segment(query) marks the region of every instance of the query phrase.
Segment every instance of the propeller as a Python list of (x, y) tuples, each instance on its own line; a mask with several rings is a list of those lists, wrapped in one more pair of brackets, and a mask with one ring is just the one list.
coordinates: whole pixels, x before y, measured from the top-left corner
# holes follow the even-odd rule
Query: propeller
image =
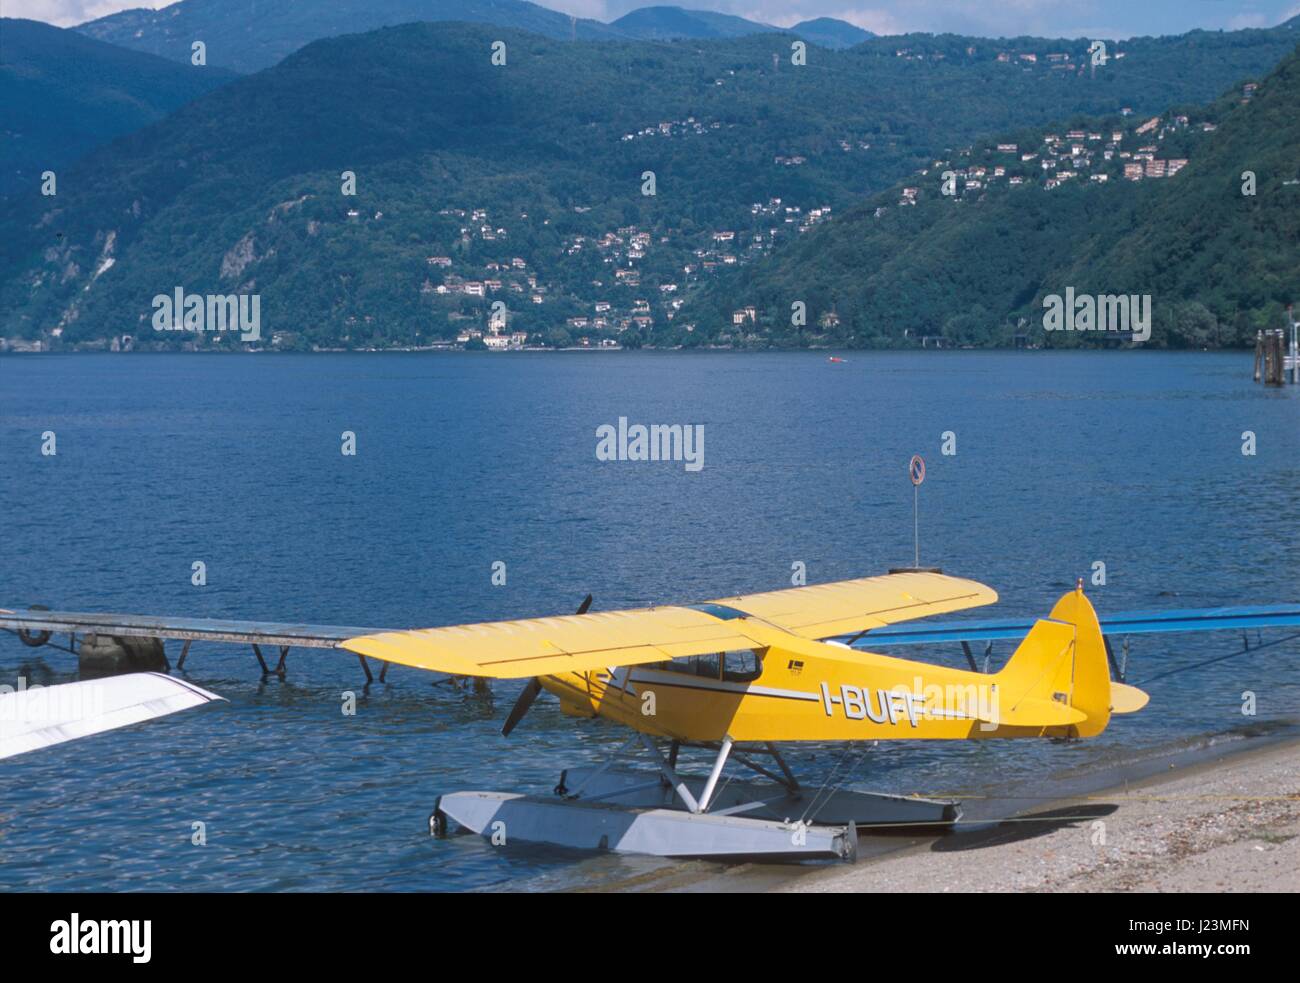
[[(504, 724), (501, 732), (503, 736), (508, 736), (527, 713), (535, 700), (542, 690), (542, 686), (539, 677), (533, 677), (527, 683), (520, 694), (510, 712)], [(588, 594), (577, 609), (576, 614), (581, 615), (587, 613), (593, 601), (593, 596)]]

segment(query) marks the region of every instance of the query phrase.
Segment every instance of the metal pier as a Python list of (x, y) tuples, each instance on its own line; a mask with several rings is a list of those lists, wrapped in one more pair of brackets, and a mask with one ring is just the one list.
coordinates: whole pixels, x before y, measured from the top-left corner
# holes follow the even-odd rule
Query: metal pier
[[(337, 649), (347, 639), (392, 629), (182, 617), (164, 618), (136, 615), (50, 611), (37, 608), (19, 612), (0, 608), (0, 629), (16, 634), (22, 643), (33, 648), (48, 645), (77, 654), (76, 637), (92, 635), (119, 638), (150, 638), (183, 642), (176, 668), (183, 669), (192, 643), (198, 641), (247, 645), (252, 649), (264, 678), (271, 676), (286, 677), (288, 652), (293, 648)], [(375, 677), (366, 657), (356, 655), (369, 683)], [(55, 634), (69, 637), (67, 647), (53, 641)], [(278, 650), (273, 666), (262, 650)], [(386, 677), (386, 662), (378, 675), (381, 681)]]

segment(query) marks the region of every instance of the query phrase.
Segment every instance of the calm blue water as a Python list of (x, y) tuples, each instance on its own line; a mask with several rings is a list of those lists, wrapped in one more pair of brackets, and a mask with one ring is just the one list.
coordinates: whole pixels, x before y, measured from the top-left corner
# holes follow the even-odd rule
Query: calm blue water
[[(1300, 392), (1253, 385), (1249, 355), (987, 353), (853, 354), (840, 366), (817, 354), (565, 354), (561, 355), (85, 356), (0, 358), (0, 605), (406, 627), (567, 612), (590, 590), (601, 608), (698, 599), (788, 585), (792, 561), (805, 561), (811, 582), (861, 576), (911, 562), (911, 500), (905, 462), (919, 450), (930, 464), (922, 495), (922, 561), (994, 585), (1003, 602), (981, 616), (1041, 614), (1099, 559), (1110, 582), (1090, 592), (1100, 610), (1300, 599), (1296, 493), (1300, 485)], [(426, 819), (438, 792), (471, 788), (549, 790), (562, 767), (594, 758), (622, 739), (607, 725), (566, 721), (545, 696), (509, 741), (497, 733), (518, 686), (484, 697), (436, 685), (418, 671), (397, 669), (366, 692), (357, 662), (327, 651), (295, 650), (287, 682), (259, 683), (252, 653), (231, 647), (194, 647), (186, 672), (231, 702), (0, 763), (0, 889), (447, 889), (577, 881), (642, 869), (646, 860), (575, 864), (575, 856), (427, 837)], [(1258, 693), (1260, 720), (1294, 715), (1300, 707), (1300, 646), (1293, 642), (1153, 684), (1150, 710), (1118, 721), (1100, 739), (1068, 746), (1031, 742), (873, 748), (856, 776), (869, 787), (924, 792), (987, 787), (1099, 762), (1120, 751), (1240, 726), (1242, 690)], [(594, 429), (622, 415), (634, 422), (705, 424), (705, 469), (695, 474), (673, 463), (598, 463)], [(0, 683), (73, 679), (72, 657), (0, 637)], [(1236, 639), (1137, 638), (1131, 680), (1234, 647)], [(57, 432), (57, 457), (39, 455), (42, 431)], [(207, 563), (208, 587), (190, 585), (192, 561)], [(357, 433), (357, 457), (340, 455), (342, 430)], [(357, 716), (340, 713), (343, 690), (358, 692)], [(207, 823), (208, 846), (190, 845), (192, 822)], [(491, 563), (507, 563), (507, 586), (491, 586)], [(1257, 433), (1258, 455), (1242, 456), (1242, 431)], [(938, 453), (947, 430), (956, 432), (957, 455)], [(824, 751), (807, 763), (814, 774), (832, 759)]]

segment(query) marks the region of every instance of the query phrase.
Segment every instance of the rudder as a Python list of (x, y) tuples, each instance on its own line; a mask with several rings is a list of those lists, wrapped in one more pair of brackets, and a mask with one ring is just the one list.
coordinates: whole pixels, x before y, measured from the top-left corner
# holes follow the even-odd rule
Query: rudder
[(1050, 701), (1079, 710), (1086, 717), (1067, 726), (1043, 728), (1048, 734), (1075, 737), (1095, 736), (1105, 730), (1111, 714), (1111, 684), (1105, 646), (1097, 616), (1081, 585), (1060, 598), (1047, 618), (1037, 622), (998, 675), (1000, 696), (1014, 712), (1018, 705), (1027, 706), (1037, 701)]

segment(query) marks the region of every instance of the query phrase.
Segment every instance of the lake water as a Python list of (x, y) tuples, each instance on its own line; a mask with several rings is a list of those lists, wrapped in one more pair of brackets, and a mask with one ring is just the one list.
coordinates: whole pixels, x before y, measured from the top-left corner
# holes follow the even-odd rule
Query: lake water
[[(0, 605), (405, 627), (569, 612), (590, 591), (603, 609), (787, 587), (796, 560), (815, 582), (874, 574), (912, 561), (912, 495), (905, 464), (918, 451), (930, 466), (921, 494), (921, 561), (995, 586), (1003, 601), (972, 616), (1040, 615), (1098, 560), (1106, 563), (1107, 585), (1088, 589), (1099, 610), (1299, 600), (1300, 386), (1271, 391), (1252, 383), (1250, 354), (946, 353), (850, 353), (843, 365), (811, 353), (370, 354), (305, 356), (87, 355), (0, 358)], [(367, 690), (355, 659), (324, 650), (294, 650), (287, 680), (260, 682), (251, 651), (195, 645), (186, 675), (231, 701), (0, 763), (0, 889), (452, 889), (581, 883), (641, 869), (647, 862), (614, 858), (595, 864), (552, 851), (427, 836), (427, 818), (437, 793), (460, 789), (550, 790), (562, 767), (594, 759), (623, 739), (607, 724), (566, 720), (546, 695), (509, 740), (498, 733), (519, 685), (499, 684), (495, 696), (473, 695), (399, 667)], [(1300, 706), (1300, 644), (1292, 642), (1151, 683), (1152, 705), (1091, 741), (875, 746), (853, 777), (863, 787), (926, 793), (997, 787), (1104, 761), (1108, 755), (1240, 726), (1243, 690), (1257, 693), (1259, 720), (1292, 716)], [(595, 428), (622, 418), (645, 424), (704, 424), (704, 465), (597, 461)], [(1134, 639), (1131, 681), (1235, 648), (1239, 637), (1150, 636)], [(73, 657), (0, 636), (0, 683), (74, 679)], [(834, 759), (829, 748), (794, 756), (814, 776)], [(40, 455), (42, 432), (57, 433), (57, 456)], [(356, 456), (340, 454), (342, 431), (356, 433)], [(208, 586), (190, 584), (194, 561), (206, 563)], [(192, 823), (206, 823), (207, 846), (191, 845)], [(341, 713), (344, 690), (358, 694), (356, 716)], [(1257, 454), (1242, 455), (1243, 431), (1256, 434)], [(506, 586), (491, 583), (494, 562), (506, 563)], [(955, 434), (956, 455), (940, 453), (945, 431)], [(959, 650), (933, 653), (960, 665)]]

